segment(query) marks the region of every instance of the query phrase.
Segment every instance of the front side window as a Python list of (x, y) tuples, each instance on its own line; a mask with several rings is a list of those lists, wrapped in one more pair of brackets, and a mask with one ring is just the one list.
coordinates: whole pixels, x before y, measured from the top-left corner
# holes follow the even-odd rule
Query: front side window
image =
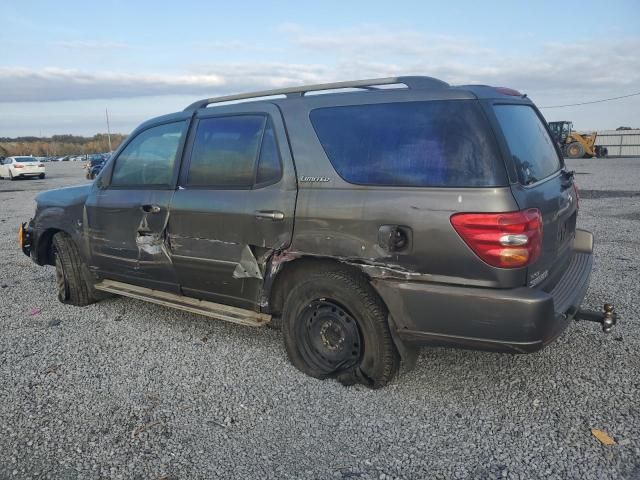
[(262, 115), (240, 115), (236, 116), (205, 118), (199, 120), (192, 151), (187, 182), (188, 186), (203, 186), (240, 188), (253, 186), (254, 180), (254, 172), (267, 122), (267, 117)]
[(434, 101), (357, 105), (314, 109), (310, 114), (312, 124), (328, 158), (339, 175), (345, 180), (354, 184), (423, 187), (454, 187), (497, 186), (506, 184), (506, 176), (503, 164), (499, 159), (491, 132), (477, 102), (476, 101)]
[(116, 159), (112, 178), (111, 185), (116, 186), (167, 186), (171, 184), (179, 146), (186, 126), (186, 122), (182, 121), (152, 127), (138, 134), (124, 149)]
[(561, 163), (552, 140), (540, 118), (532, 107), (525, 105), (495, 105), (494, 110), (503, 132), (516, 167), (520, 184), (529, 185), (550, 176), (561, 168)]

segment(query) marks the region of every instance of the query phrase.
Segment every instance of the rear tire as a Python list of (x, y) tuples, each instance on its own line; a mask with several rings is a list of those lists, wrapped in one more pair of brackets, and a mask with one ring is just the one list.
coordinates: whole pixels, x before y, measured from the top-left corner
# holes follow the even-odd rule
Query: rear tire
[(575, 159), (576, 158), (581, 158), (584, 156), (585, 152), (583, 145), (578, 142), (574, 142), (566, 146), (566, 149), (567, 157)]
[(599, 158), (604, 158), (609, 154), (609, 150), (605, 147), (596, 147), (596, 156)]
[(398, 371), (400, 358), (392, 339), (387, 319), (388, 313), (384, 304), (364, 277), (341, 271), (331, 271), (311, 275), (292, 289), (285, 301), (282, 318), (282, 327), (285, 345), (289, 359), (300, 371), (319, 379), (336, 378), (346, 385), (361, 383), (371, 388), (385, 387)]
[(11, 181), (15, 181), (16, 179), (16, 177), (14, 177), (10, 169), (9, 172), (9, 177)]
[(40, 179), (44, 179), (45, 178), (45, 174), (40, 174), (39, 177)]
[(54, 235), (52, 244), (54, 263), (56, 271), (56, 280), (58, 292), (58, 298), (60, 302), (77, 306), (86, 306), (99, 300), (99, 297), (94, 290), (90, 275), (84, 263), (77, 247), (69, 235), (60, 231)]

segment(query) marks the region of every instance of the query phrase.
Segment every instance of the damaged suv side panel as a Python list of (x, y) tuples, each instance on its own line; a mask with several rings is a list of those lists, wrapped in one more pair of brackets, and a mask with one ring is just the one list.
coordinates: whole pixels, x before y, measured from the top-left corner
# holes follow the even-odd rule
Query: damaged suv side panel
[[(297, 187), (295, 171), (280, 110), (272, 104), (262, 103), (250, 106), (235, 105), (198, 111), (194, 117), (175, 194), (172, 200), (167, 232), (177, 278), (185, 294), (237, 306), (259, 310), (266, 265), (273, 252), (285, 249), (289, 246), (293, 232)], [(236, 164), (246, 161), (251, 170), (237, 169), (210, 170), (206, 159), (232, 155)]]
[[(489, 188), (375, 186), (361, 185), (346, 181), (336, 173), (318, 137), (310, 118), (314, 112), (329, 106), (333, 109), (354, 106), (385, 105), (389, 97), (383, 92), (362, 92), (338, 100), (337, 95), (322, 95), (301, 99), (293, 99), (282, 103), (300, 178), (318, 178), (332, 171), (329, 181), (301, 182), (296, 215), (296, 228), (291, 250), (297, 254), (329, 257), (356, 267), (370, 277), (410, 278), (415, 280), (470, 284), (486, 287), (509, 287), (524, 284), (526, 269), (498, 270), (480, 262), (451, 227), (450, 215), (458, 211), (498, 212), (518, 210), (496, 145), (487, 147), (494, 152), (498, 182)], [(444, 97), (437, 89), (418, 92), (396, 92), (394, 103), (437, 102)], [(477, 109), (475, 97), (465, 92), (455, 92), (453, 100)], [(393, 245), (389, 232), (406, 237), (402, 245)]]
[(91, 253), (89, 265), (99, 276), (177, 293), (179, 288), (171, 257), (166, 231), (170, 216), (170, 204), (175, 192), (175, 186), (189, 121), (184, 115), (163, 117), (155, 122), (147, 122), (133, 132), (99, 176), (86, 200), (87, 224), (87, 236)]

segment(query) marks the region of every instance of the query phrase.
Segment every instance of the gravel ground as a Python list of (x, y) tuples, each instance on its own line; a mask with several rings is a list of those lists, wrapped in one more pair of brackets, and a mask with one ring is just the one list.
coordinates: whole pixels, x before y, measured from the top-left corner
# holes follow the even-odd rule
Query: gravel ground
[[(601, 333), (597, 324), (572, 324), (560, 339), (540, 353), (519, 356), (440, 348), (423, 349), (416, 369), (405, 373), (380, 392), (306, 378), (288, 363), (278, 331), (241, 327), (129, 299), (111, 299), (86, 308), (66, 307), (55, 300), (53, 267), (39, 268), (19, 252), (16, 240), (17, 225), (31, 216), (37, 191), (84, 182), (79, 163), (47, 164), (48, 179), (0, 183), (0, 478), (98, 479), (295, 478), (443, 478), (584, 479), (637, 478), (640, 474), (640, 273), (638, 255), (640, 248), (640, 159), (570, 160), (582, 192), (579, 225), (596, 233), (595, 269), (586, 303), (595, 309), (605, 300), (614, 302), (623, 320), (610, 336)], [(605, 430), (618, 444), (604, 447), (591, 435), (590, 428)]]

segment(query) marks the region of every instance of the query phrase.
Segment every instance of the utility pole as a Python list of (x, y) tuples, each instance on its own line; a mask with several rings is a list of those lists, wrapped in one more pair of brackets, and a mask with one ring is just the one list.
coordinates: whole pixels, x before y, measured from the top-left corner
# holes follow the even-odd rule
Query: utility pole
[(110, 128), (109, 119), (108, 110), (109, 109), (105, 108), (106, 116), (107, 128), (108, 134), (108, 138), (109, 152), (113, 151), (112, 150), (110, 135)]

